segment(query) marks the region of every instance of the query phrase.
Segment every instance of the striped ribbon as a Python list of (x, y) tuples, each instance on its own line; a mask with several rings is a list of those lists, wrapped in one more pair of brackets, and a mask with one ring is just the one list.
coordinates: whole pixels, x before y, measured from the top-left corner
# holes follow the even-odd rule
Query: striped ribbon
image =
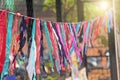
[(50, 59), (52, 66), (51, 70), (52, 68), (52, 72), (54, 72), (54, 65), (52, 53), (53, 48), (52, 45), (50, 38), (50, 36), (47, 25), (47, 22), (44, 22), (44, 28), (47, 41), (49, 47), (48, 47)]
[(36, 80), (36, 71), (35, 67), (36, 57), (36, 50), (35, 37), (35, 30), (36, 24), (36, 20), (33, 21), (32, 34), (32, 42), (31, 46), (29, 59), (28, 64), (26, 68), (27, 69), (30, 80)]
[(3, 79), (3, 75), (4, 76), (8, 74), (9, 62), (10, 61), (9, 58), (11, 46), (12, 32), (12, 28), (13, 18), (13, 14), (9, 13), (8, 16), (8, 23), (7, 34), (6, 47), (6, 60), (5, 61), (3, 70), (1, 75), (1, 79)]

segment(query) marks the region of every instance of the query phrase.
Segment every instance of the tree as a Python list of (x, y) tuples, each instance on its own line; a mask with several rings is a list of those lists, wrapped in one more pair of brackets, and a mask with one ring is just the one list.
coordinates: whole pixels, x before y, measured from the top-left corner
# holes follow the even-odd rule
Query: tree
[[(100, 7), (98, 6), (99, 4), (99, 2), (88, 2), (90, 3), (82, 1), (84, 7), (78, 6), (76, 5), (79, 5), (77, 1), (78, 1), (80, 0), (61, 0), (62, 2), (62, 17), (63, 21), (72, 22), (77, 22), (78, 21), (77, 17), (78, 19), (77, 13), (78, 15), (77, 11), (78, 13), (78, 7), (79, 9), (83, 8), (84, 11), (83, 12), (84, 16), (83, 14), (84, 20), (92, 20), (92, 19), (97, 17), (105, 13), (106, 10), (100, 10)], [(44, 0), (43, 4), (45, 7), (44, 6), (43, 11), (51, 10), (52, 11), (56, 14), (55, 1), (56, 0)], [(79, 13), (79, 15), (82, 15), (82, 13)], [(78, 2), (80, 3), (82, 2)]]
[[(76, 0), (63, 0), (65, 1), (62, 0), (62, 17), (63, 21), (77, 21), (77, 17), (76, 6)], [(46, 6), (43, 8), (43, 11), (50, 10), (54, 12), (55, 13), (56, 13), (55, 2), (55, 0), (44, 0), (44, 3), (42, 3)]]

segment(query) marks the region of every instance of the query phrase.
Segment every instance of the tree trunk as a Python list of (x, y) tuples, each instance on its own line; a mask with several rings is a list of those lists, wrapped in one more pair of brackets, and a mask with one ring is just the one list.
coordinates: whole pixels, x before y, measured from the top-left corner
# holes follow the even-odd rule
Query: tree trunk
[(62, 9), (61, 8), (62, 4), (61, 0), (56, 0), (56, 14), (57, 20), (58, 22), (62, 22)]
[(120, 41), (119, 43), (120, 39), (120, 0), (113, 0), (114, 12), (114, 21), (115, 25), (114, 23), (115, 27), (114, 26), (115, 30), (114, 29), (115, 33), (115, 40), (116, 54), (117, 68), (117, 72), (118, 80), (120, 80)]
[(82, 0), (77, 0), (77, 5), (78, 17), (78, 22), (81, 21), (85, 20), (84, 19), (84, 2), (80, 1)]

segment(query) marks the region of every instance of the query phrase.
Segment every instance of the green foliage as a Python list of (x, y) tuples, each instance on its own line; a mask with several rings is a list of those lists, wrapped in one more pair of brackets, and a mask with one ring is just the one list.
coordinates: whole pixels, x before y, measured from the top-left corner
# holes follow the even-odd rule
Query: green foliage
[(7, 9), (11, 11), (14, 11), (15, 5), (14, 4), (14, 0), (7, 0), (5, 2), (6, 6), (6, 10)]
[(99, 3), (85, 3), (84, 6), (84, 16), (85, 20), (91, 20), (99, 16), (103, 15), (104, 11), (99, 9), (101, 8), (97, 5)]
[(63, 21), (71, 22), (75, 21), (73, 22), (77, 22), (77, 11), (76, 4), (76, 0), (63, 0), (62, 3), (62, 13)]
[(60, 76), (55, 74), (53, 75), (48, 75), (46, 79), (49, 80), (58, 80)]
[(45, 64), (45, 66), (50, 67), (52, 67), (52, 63), (50, 61), (46, 61)]
[[(77, 20), (77, 13), (76, 8), (77, 10), (76, 5), (76, 0), (62, 0), (62, 17), (63, 21), (72, 22), (72, 21), (76, 22)], [(56, 6), (55, 1), (56, 0), (44, 0), (43, 5), (46, 7), (43, 7), (43, 11), (45, 11), (49, 10), (54, 12), (55, 13), (56, 13), (56, 9), (55, 4)]]
[(108, 41), (105, 36), (101, 35), (97, 38), (100, 38), (103, 45), (106, 47), (108, 46)]
[(56, 0), (44, 0), (43, 5), (46, 7), (43, 7), (43, 11), (52, 10), (50, 11), (56, 12), (55, 1)]

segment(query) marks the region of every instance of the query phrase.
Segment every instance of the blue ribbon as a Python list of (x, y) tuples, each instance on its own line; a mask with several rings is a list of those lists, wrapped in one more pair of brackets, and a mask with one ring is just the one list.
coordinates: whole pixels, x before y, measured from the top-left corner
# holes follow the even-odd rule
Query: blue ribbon
[(55, 27), (55, 25), (56, 24), (52, 23), (52, 29), (55, 35), (57, 42), (58, 49), (58, 53), (60, 60), (59, 58), (60, 62), (60, 65), (57, 63), (59, 61), (56, 61), (57, 65), (56, 65), (58, 73), (60, 73), (60, 68), (57, 66), (60, 66), (62, 64), (63, 57), (64, 57), (62, 53), (60, 40), (59, 39), (59, 35), (58, 37), (57, 31)]
[(25, 21), (24, 17), (22, 17), (22, 21), (20, 25), (20, 45), (19, 50), (21, 54), (22, 57), (24, 57), (24, 53), (23, 53), (22, 49), (24, 46), (26, 41), (26, 37), (23, 35), (26, 35), (26, 29), (27, 31), (26, 23), (26, 19)]
[[(60, 45), (58, 48), (60, 54), (61, 62), (62, 60), (61, 65), (63, 62), (64, 66), (66, 64), (65, 61), (65, 57), (67, 59), (67, 57), (65, 53), (65, 51), (63, 47), (65, 46), (63, 45), (62, 44), (62, 43), (60, 39), (60, 37), (57, 30), (55, 23), (53, 27), (55, 31), (58, 38), (58, 43), (59, 41), (58, 45)], [(61, 45), (61, 49), (60, 47)], [(67, 60), (67, 61), (68, 61), (69, 60)]]
[[(61, 32), (62, 37), (65, 47), (66, 45), (66, 41), (65, 32), (63, 26), (64, 28), (63, 24), (60, 24)], [(66, 67), (68, 65), (67, 60), (65, 57), (64, 59), (65, 63), (64, 61), (65, 65)]]
[(80, 22), (76, 24), (76, 33), (78, 33), (80, 29), (81, 25), (81, 22)]
[(109, 16), (108, 21), (108, 33), (110, 33), (112, 26), (112, 10), (110, 10), (108, 14), (108, 18)]
[[(33, 76), (28, 76), (33, 78), (32, 79), (32, 80), (36, 80), (36, 75), (35, 64), (36, 58), (34, 58), (36, 53), (35, 54), (36, 49), (35, 40), (35, 30), (36, 24), (36, 20), (34, 20), (32, 30), (32, 42), (30, 52), (29, 62), (27, 67), (28, 73), (29, 75), (29, 71), (32, 67), (33, 71)], [(31, 78), (30, 77), (30, 79), (31, 79)]]
[[(76, 28), (76, 33), (78, 33), (80, 29), (81, 25), (81, 23), (77, 23)], [(71, 55), (74, 49), (74, 44), (72, 44), (72, 47), (70, 49), (70, 53)], [(71, 32), (72, 31), (72, 27), (70, 27)], [(71, 25), (70, 24), (70, 26), (71, 26)]]
[(48, 45), (49, 52), (50, 60), (52, 64), (52, 72), (54, 72), (54, 66), (53, 57), (51, 52), (53, 48), (51, 42), (49, 32), (47, 27), (47, 23), (45, 21), (44, 23), (44, 28), (47, 41)]
[(66, 44), (66, 41), (65, 32), (62, 24), (60, 24), (62, 37), (64, 44)]
[[(35, 52), (36, 47), (35, 49), (36, 45), (35, 44), (35, 31), (36, 25), (36, 21), (35, 19), (33, 23), (32, 34), (32, 43), (33, 43), (31, 47), (32, 51), (33, 52)], [(35, 59), (36, 60), (35, 58), (32, 64), (34, 64), (34, 75), (33, 80), (36, 80), (35, 76), (36, 77), (35, 63)], [(35, 53), (31, 53), (34, 54), (35, 54)], [(34, 56), (34, 55), (33, 54), (33, 56)]]

